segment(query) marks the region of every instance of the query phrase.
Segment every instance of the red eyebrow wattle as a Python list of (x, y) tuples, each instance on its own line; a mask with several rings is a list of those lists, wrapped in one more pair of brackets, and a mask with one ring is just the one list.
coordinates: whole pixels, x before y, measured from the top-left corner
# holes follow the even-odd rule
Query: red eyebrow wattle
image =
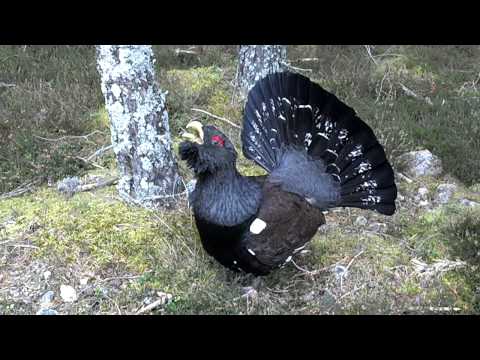
[(221, 136), (217, 135), (215, 135), (211, 137), (212, 141), (212, 142), (216, 142), (220, 144), (222, 146), (224, 146), (224, 140)]

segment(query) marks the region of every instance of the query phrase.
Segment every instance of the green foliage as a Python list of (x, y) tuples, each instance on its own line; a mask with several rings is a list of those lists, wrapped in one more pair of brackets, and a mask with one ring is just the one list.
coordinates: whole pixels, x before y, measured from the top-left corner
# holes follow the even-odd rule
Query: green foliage
[(40, 175), (44, 178), (51, 177), (56, 178), (81, 173), (85, 167), (84, 162), (75, 157), (94, 148), (76, 141), (53, 142), (40, 139), (40, 137), (57, 139), (66, 135), (82, 135), (98, 129), (92, 121), (90, 114), (101, 105), (102, 99), (99, 86), (99, 80), (95, 67), (95, 56), (93, 46), (0, 46), (0, 60), (3, 82), (14, 84), (14, 87), (0, 87), (0, 193), (8, 191), (22, 183)]

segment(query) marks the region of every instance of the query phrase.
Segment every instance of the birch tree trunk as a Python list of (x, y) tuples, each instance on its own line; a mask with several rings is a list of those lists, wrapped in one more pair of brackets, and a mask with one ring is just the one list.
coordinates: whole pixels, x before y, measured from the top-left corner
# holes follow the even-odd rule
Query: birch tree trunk
[(239, 56), (238, 83), (241, 95), (245, 97), (256, 82), (271, 73), (279, 72), (285, 70), (285, 64), (287, 59), (286, 52), (286, 46), (282, 45), (240, 45)]
[(101, 77), (101, 86), (110, 120), (111, 126), (111, 138), (114, 151), (116, 155), (120, 178), (118, 185), (118, 189), (120, 196), (128, 201), (132, 200), (146, 207), (154, 208), (171, 204), (173, 200), (172, 195), (183, 190), (182, 182), (177, 170), (177, 165), (173, 155), (165, 99), (166, 94), (162, 93), (155, 81), (153, 64), (155, 60), (151, 46), (117, 45), (97, 46), (97, 68)]

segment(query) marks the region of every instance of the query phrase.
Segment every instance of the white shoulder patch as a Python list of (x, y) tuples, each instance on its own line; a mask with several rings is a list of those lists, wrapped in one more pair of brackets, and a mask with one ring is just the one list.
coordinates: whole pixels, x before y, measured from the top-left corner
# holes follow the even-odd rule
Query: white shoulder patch
[(250, 232), (252, 232), (254, 234), (259, 234), (266, 228), (267, 224), (267, 223), (259, 218), (257, 218), (251, 223), (250, 228)]

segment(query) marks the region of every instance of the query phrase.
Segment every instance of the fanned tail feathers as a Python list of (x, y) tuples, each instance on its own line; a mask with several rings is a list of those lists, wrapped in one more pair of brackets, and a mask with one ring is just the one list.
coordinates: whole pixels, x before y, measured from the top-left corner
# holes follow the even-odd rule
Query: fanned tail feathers
[[(249, 93), (245, 110), (242, 134), (243, 151), (246, 156), (271, 173), (281, 168), (285, 153), (299, 151), (308, 154), (308, 158), (318, 163), (324, 176), (319, 175), (318, 187), (326, 187), (333, 192), (338, 192), (335, 204), (329, 203), (325, 207), (340, 206), (356, 207), (375, 210), (383, 214), (390, 215), (394, 213), (397, 192), (392, 168), (387, 160), (383, 148), (378, 142), (371, 128), (356, 115), (354, 110), (304, 76), (288, 72), (270, 74), (258, 82)], [(335, 186), (328, 187), (323, 178), (326, 173), (330, 175)], [(325, 189), (318, 189), (317, 205), (325, 198)], [(298, 193), (304, 191), (299, 188)]]

